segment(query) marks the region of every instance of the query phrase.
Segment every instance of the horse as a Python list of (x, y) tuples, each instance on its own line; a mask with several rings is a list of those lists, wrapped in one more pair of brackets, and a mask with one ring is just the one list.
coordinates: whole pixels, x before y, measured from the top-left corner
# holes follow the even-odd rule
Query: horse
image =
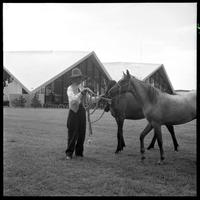
[[(106, 107), (103, 109), (108, 113), (110, 109), (111, 114), (115, 119), (118, 127), (117, 134), (117, 138), (118, 142), (117, 147), (115, 153), (120, 153), (118, 152), (122, 151), (125, 146), (125, 144), (123, 134), (123, 128), (124, 120), (126, 119), (135, 120), (140, 119), (144, 119), (145, 117), (143, 113), (142, 107), (140, 105), (137, 101), (136, 98), (131, 92), (127, 91), (119, 93), (119, 92), (115, 93), (112, 95), (108, 95), (109, 92), (112, 88), (117, 82), (114, 80), (110, 80), (108, 83), (106, 91), (104, 95), (104, 97), (111, 98), (111, 104), (107, 103)], [(170, 133), (173, 141), (175, 151), (178, 151), (178, 146), (179, 146), (176, 138), (173, 126), (169, 125), (166, 125), (166, 126)], [(154, 145), (156, 140), (156, 136), (155, 133), (150, 144), (147, 149), (150, 150), (148, 149), (154, 148)], [(153, 129), (151, 125), (149, 124), (145, 127), (144, 132), (148, 131), (149, 132)]]
[[(129, 91), (136, 97), (137, 101), (142, 109), (145, 117), (153, 129), (157, 139), (160, 152), (160, 158), (157, 164), (162, 164), (165, 158), (164, 154), (161, 127), (163, 125), (170, 126), (174, 125), (178, 125), (186, 123), (196, 119), (196, 91), (185, 92), (184, 94), (169, 94), (162, 91), (156, 88), (151, 85), (144, 82), (131, 75), (127, 69), (127, 74), (124, 73), (124, 77), (120, 80), (119, 79), (118, 83), (108, 92), (116, 94), (116, 91), (125, 92)], [(144, 130), (140, 136), (140, 144), (141, 160), (145, 159), (144, 152), (145, 154), (144, 143), (144, 138), (149, 132), (148, 130)]]

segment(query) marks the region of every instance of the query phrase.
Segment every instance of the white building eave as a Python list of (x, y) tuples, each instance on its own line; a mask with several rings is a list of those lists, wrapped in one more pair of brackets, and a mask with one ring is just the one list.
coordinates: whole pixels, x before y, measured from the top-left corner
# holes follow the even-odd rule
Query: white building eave
[(17, 82), (29, 95), (31, 93), (18, 79), (5, 67), (2, 68)]

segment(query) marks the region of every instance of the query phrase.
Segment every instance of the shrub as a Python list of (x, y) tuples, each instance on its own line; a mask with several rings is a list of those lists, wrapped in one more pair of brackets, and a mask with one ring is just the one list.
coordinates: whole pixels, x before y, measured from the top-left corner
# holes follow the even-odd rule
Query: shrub
[(9, 101), (3, 101), (3, 106), (9, 106)]
[(39, 99), (37, 98), (39, 97), (35, 94), (31, 101), (31, 107), (35, 107), (34, 108), (38, 107), (42, 107), (42, 105)]
[(15, 107), (24, 107), (26, 102), (26, 100), (21, 94), (19, 98), (14, 98), (16, 99), (12, 100), (12, 105)]

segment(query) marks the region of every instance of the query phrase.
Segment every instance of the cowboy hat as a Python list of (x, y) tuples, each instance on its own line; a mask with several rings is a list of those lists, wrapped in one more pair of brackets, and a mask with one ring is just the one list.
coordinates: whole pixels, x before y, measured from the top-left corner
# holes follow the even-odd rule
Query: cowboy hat
[(72, 69), (72, 75), (70, 76), (70, 80), (74, 80), (75, 79), (80, 78), (84, 80), (87, 78), (87, 77), (83, 75), (80, 69), (76, 68)]

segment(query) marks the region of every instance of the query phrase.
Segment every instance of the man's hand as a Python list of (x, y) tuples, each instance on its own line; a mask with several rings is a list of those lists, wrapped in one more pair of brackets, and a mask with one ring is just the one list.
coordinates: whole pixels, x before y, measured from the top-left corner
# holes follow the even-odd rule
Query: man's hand
[(106, 98), (104, 94), (97, 96), (102, 102), (105, 102), (111, 105), (112, 101), (112, 99)]
[(87, 88), (84, 88), (81, 92), (82, 95), (85, 95), (87, 91)]
[(93, 92), (90, 88), (86, 87), (88, 88), (83, 88), (87, 90), (87, 92), (93, 93)]
[(86, 87), (88, 88), (84, 88), (81, 92), (83, 96), (84, 95), (88, 92), (92, 94), (93, 94), (93, 92), (90, 88)]

